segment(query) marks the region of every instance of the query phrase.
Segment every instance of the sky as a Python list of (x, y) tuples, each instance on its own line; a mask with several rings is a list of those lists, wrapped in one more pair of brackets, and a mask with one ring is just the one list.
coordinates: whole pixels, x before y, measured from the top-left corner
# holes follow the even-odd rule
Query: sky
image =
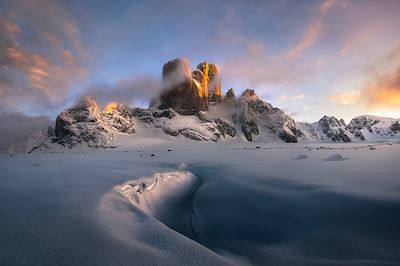
[(58, 113), (67, 108), (84, 95), (94, 96), (102, 107), (109, 101), (123, 102), (133, 106), (146, 107), (151, 99), (159, 93), (162, 67), (164, 63), (175, 58), (186, 57), (194, 69), (202, 60), (218, 64), (221, 73), (223, 92), (233, 87), (237, 94), (248, 88), (255, 89), (259, 97), (290, 114), (298, 121), (315, 122), (325, 114), (343, 118), (348, 122), (357, 115), (370, 114), (400, 118), (400, 0), (370, 1), (366, 0), (242, 1), (227, 0), (215, 1), (130, 1), (72, 0), (66, 1), (44, 0), (7, 0), (0, 2), (0, 129), (11, 119), (29, 119), (43, 123), (43, 119), (54, 120)]

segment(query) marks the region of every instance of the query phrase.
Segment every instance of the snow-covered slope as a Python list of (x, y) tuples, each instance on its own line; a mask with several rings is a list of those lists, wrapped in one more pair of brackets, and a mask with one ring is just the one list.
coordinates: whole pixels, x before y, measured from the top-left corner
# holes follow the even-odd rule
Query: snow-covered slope
[(353, 118), (347, 126), (343, 119), (340, 120), (334, 117), (325, 116), (315, 123), (297, 123), (297, 125), (303, 133), (303, 140), (309, 141), (330, 142), (370, 141), (374, 141), (384, 139), (393, 139), (400, 138), (400, 119), (364, 115)]
[(306, 123), (298, 123), (298, 124), (302, 131), (304, 136), (304, 140), (323, 142), (350, 142), (353, 136), (347, 129), (346, 124), (343, 119), (338, 119), (332, 116), (330, 117), (324, 115), (318, 122), (310, 123), (312, 124)]
[(396, 119), (383, 117), (371, 116), (366, 115), (356, 117), (351, 120), (347, 128), (353, 134), (355, 138), (362, 140), (386, 139), (389, 138), (400, 138), (400, 119)]
[(296, 123), (289, 115), (285, 114), (282, 110), (275, 108), (270, 104), (259, 99), (253, 90), (246, 90), (242, 95), (239, 100), (240, 111), (238, 119), (238, 123), (240, 124), (242, 131), (248, 141), (256, 140), (261, 141), (276, 141), (297, 142), (297, 138), (302, 135), (301, 131), (296, 127)]

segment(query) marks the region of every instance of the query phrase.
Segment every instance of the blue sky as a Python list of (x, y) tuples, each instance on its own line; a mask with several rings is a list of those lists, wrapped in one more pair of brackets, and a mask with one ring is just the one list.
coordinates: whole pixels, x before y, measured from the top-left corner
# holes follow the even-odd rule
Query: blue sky
[(202, 61), (214, 62), (220, 66), (224, 92), (233, 87), (238, 94), (246, 88), (254, 88), (260, 97), (292, 115), (296, 120), (312, 122), (327, 114), (348, 120), (357, 115), (370, 114), (400, 117), (400, 1), (393, 0), (373, 1), (337, 0), (311, 1), (80, 1), (17, 0), (2, 2), (0, 6), (0, 96), (1, 112), (19, 112), (29, 115), (46, 115), (54, 118), (59, 112), (72, 104), (81, 96), (91, 94), (98, 99), (101, 105), (116, 100), (135, 105), (145, 106), (151, 98), (158, 93), (162, 64), (176, 57), (187, 57), (194, 68)]

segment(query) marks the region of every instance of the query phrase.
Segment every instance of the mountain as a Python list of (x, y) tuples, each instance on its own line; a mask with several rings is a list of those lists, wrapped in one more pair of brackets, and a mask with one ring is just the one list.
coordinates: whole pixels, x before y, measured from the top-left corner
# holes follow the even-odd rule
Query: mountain
[(373, 141), (385, 139), (400, 138), (400, 119), (364, 115), (353, 118), (347, 126), (343, 119), (340, 120), (334, 117), (325, 116), (315, 123), (296, 123), (306, 137), (305, 139), (312, 141), (329, 142)]
[(37, 131), (10, 146), (7, 152), (11, 154), (32, 152), (36, 150), (44, 151), (71, 148), (113, 148), (120, 145), (120, 139), (129, 139), (137, 137), (156, 138), (166, 138), (170, 137), (185, 138), (200, 141), (242, 141), (265, 142), (336, 142), (369, 141), (388, 138), (400, 138), (400, 120), (396, 119), (368, 116), (361, 116), (354, 118), (347, 126), (343, 119), (325, 116), (315, 123), (296, 123), (294, 119), (279, 109), (260, 99), (253, 90), (248, 89), (244, 91), (240, 97), (236, 97), (233, 89), (228, 90), (224, 98), (221, 93), (221, 82), (217, 65), (206, 62), (199, 63), (197, 69), (192, 70), (187, 60), (182, 58), (178, 58), (168, 62), (163, 66), (162, 74), (162, 90), (158, 98), (154, 99), (148, 108), (133, 108), (116, 103), (111, 103), (101, 112), (95, 101), (89, 97), (82, 99), (75, 105), (58, 115), (54, 126), (46, 130)]
[(301, 131), (306, 135), (309, 140), (324, 142), (350, 142), (353, 136), (348, 130), (345, 121), (342, 119), (338, 119), (332, 116), (331, 117), (325, 116), (318, 121), (310, 124), (306, 123), (299, 123), (299, 127), (301, 127)]

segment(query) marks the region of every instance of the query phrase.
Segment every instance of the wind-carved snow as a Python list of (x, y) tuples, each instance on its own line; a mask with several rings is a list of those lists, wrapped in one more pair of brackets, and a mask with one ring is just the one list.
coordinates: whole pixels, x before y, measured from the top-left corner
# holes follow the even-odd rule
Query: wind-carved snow
[(176, 204), (179, 204), (182, 199), (194, 193), (200, 182), (198, 178), (190, 172), (184, 171), (171, 171), (173, 172), (157, 173), (152, 177), (129, 181), (120, 186), (116, 186), (115, 189), (124, 196), (134, 205), (148, 214), (156, 216), (163, 212), (163, 208)]

